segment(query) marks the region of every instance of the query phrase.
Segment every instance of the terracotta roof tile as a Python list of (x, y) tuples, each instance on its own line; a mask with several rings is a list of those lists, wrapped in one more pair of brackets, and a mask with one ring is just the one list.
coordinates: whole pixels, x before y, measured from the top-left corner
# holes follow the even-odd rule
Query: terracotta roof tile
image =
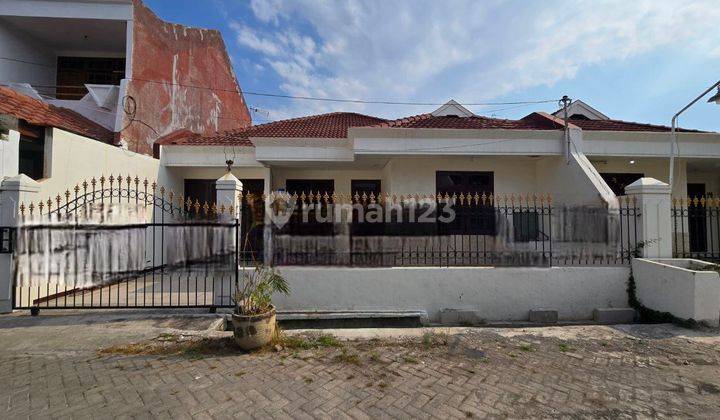
[(558, 129), (563, 126), (558, 124), (551, 119), (539, 114), (534, 113), (522, 119), (516, 120), (489, 118), (480, 116), (463, 117), (451, 116), (434, 116), (431, 114), (422, 114), (386, 122), (373, 126), (376, 127), (399, 128), (425, 128), (448, 129), (515, 129), (538, 130), (547, 130)]
[[(626, 121), (609, 119), (610, 120), (593, 120), (581, 118), (570, 118), (571, 123), (585, 130), (592, 131), (631, 131), (654, 132), (667, 132), (671, 131), (671, 127), (643, 123), (631, 122)], [(678, 127), (677, 132), (701, 132), (703, 131), (679, 128)]]
[(164, 145), (222, 145), (253, 146), (248, 138), (255, 137), (302, 138), (347, 138), (348, 128), (374, 125), (387, 121), (380, 118), (355, 113), (343, 112), (336, 112), (284, 120), (252, 126), (245, 129), (228, 131), (211, 136), (202, 136), (195, 134), (188, 134), (184, 136), (175, 136), (158, 140)]
[(111, 144), (115, 143), (113, 132), (69, 109), (51, 105), (25, 95), (7, 87), (0, 86), (0, 114), (7, 114), (26, 121), (30, 124), (53, 127)]
[[(430, 114), (422, 114), (394, 120), (388, 120), (355, 113), (337, 112), (278, 121), (254, 126), (245, 129), (228, 131), (211, 136), (203, 136), (184, 130), (172, 133), (158, 140), (157, 144), (170, 145), (220, 145), (253, 146), (249, 139), (253, 137), (298, 138), (346, 138), (349, 127), (456, 129), (503, 129), (526, 130), (554, 130), (563, 129), (563, 120), (541, 112), (534, 112), (518, 120), (500, 119), (477, 116), (467, 117), (445, 116), (434, 116)], [(571, 119), (571, 124), (586, 130), (635, 131), (669, 131), (668, 127), (613, 120), (591, 120)], [(696, 131), (680, 129), (680, 131)]]

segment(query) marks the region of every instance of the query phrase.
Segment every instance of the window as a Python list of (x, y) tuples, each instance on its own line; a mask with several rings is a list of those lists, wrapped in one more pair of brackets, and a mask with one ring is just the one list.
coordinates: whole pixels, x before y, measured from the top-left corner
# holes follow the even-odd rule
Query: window
[(125, 58), (80, 57), (58, 57), (57, 64), (57, 83), (58, 87), (56, 95), (58, 99), (80, 99), (88, 92), (83, 85), (87, 84), (114, 85), (119, 85), (121, 80), (125, 77)]
[[(483, 205), (456, 205), (452, 207), (455, 212), (455, 219), (447, 224), (438, 220), (438, 232), (445, 235), (468, 234), (495, 235), (495, 212), (493, 206), (489, 204)], [(436, 176), (436, 193), (444, 195), (476, 194), (489, 196), (494, 193), (494, 172), (444, 171), (437, 171)], [(443, 203), (438, 208), (438, 215), (443, 214)]]
[(514, 240), (517, 242), (527, 242), (540, 240), (539, 235), (539, 217), (536, 211), (526, 210), (528, 211), (513, 211), (513, 222)]
[(45, 131), (43, 127), (32, 126), (27, 124), (21, 124), (19, 128), (20, 133), (19, 150), (19, 163), (18, 161), (19, 172), (35, 180), (41, 179), (45, 177)]

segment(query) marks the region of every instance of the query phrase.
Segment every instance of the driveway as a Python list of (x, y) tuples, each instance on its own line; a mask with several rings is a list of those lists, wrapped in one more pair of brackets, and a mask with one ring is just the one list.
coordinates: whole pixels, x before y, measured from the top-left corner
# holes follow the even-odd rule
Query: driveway
[(287, 335), (275, 348), (246, 355), (234, 349), (230, 333), (215, 330), (219, 318), (192, 312), (171, 315), (161, 312), (99, 312), (46, 313), (34, 318), (24, 315), (0, 316), (0, 417), (67, 418), (149, 417), (180, 418), (272, 417), (277, 418), (383, 418), (556, 417), (711, 417), (720, 410), (720, 334), (716, 331), (693, 331), (667, 325), (589, 326), (509, 329), (489, 328), (452, 328), (297, 331)]

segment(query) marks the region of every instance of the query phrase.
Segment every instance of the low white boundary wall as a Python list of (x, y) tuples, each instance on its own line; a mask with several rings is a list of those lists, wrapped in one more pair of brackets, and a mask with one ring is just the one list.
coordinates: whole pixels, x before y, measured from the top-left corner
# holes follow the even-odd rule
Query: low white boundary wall
[(687, 259), (633, 259), (632, 263), (633, 273), (636, 285), (636, 295), (639, 301), (647, 308), (662, 312), (668, 312), (679, 318), (688, 319), (706, 323), (713, 326), (717, 326), (720, 319), (720, 277), (716, 271), (698, 271), (691, 269), (703, 266), (708, 266), (713, 264), (697, 260)]
[(460, 309), (476, 311), (481, 318), (490, 321), (527, 320), (530, 309), (542, 308), (557, 309), (561, 320), (591, 320), (594, 308), (627, 307), (627, 281), (629, 277), (629, 267), (568, 267), (534, 268), (334, 268), (309, 267), (279, 267), (280, 271), (290, 283), (293, 292), (288, 296), (276, 296), (274, 301), (279, 310), (426, 310), (430, 321), (438, 321), (442, 309)]

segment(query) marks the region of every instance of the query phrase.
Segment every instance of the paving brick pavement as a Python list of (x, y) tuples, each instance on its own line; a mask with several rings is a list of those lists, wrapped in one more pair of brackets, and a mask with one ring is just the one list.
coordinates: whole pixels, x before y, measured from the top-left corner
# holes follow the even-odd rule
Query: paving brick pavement
[[(62, 334), (67, 345), (55, 350), (30, 343), (23, 348), (24, 331), (34, 327), (4, 328), (0, 325), (0, 418), (334, 418), (364, 418), (584, 417), (716, 417), (720, 411), (720, 341), (716, 332), (696, 333), (668, 327), (658, 336), (656, 326), (635, 326), (632, 330), (607, 327), (582, 327), (582, 334), (574, 334), (571, 327), (548, 329), (459, 329), (450, 334), (436, 333), (403, 338), (360, 339), (313, 349), (293, 348), (249, 354), (235, 352), (226, 333), (150, 329), (126, 341), (114, 339), (111, 348), (97, 331), (123, 336), (124, 327), (75, 325), (71, 328), (46, 328), (42, 334)], [(98, 335), (96, 342), (88, 339), (87, 335)], [(85, 343), (73, 350), (73, 342)], [(140, 346), (124, 346), (132, 341)]]

